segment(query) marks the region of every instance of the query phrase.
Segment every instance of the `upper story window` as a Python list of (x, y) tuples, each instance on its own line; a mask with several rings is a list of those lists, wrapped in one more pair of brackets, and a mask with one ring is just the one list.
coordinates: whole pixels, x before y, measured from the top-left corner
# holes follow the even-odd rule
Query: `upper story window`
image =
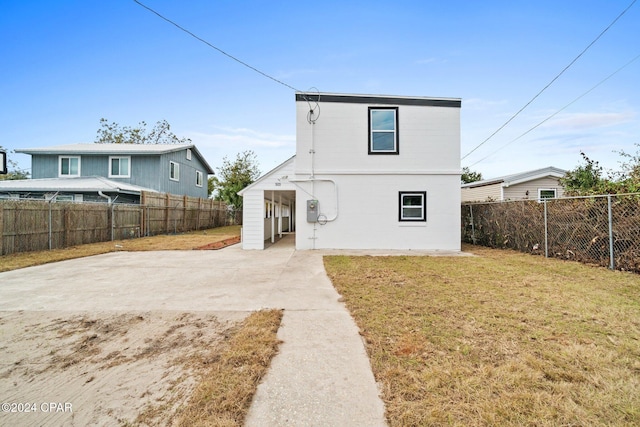
[(399, 192), (399, 221), (426, 221), (426, 192)]
[(200, 171), (196, 171), (196, 186), (201, 187), (203, 186), (203, 173)]
[(131, 161), (130, 156), (119, 157), (115, 156), (109, 156), (109, 178), (128, 178), (131, 176), (130, 171), (130, 167)]
[(398, 107), (381, 108), (375, 107), (369, 107), (369, 145), (368, 150), (369, 154), (399, 154), (398, 123)]
[(59, 156), (59, 177), (76, 177), (80, 176), (81, 169), (80, 166), (80, 156)]
[(170, 162), (170, 179), (175, 181), (179, 181), (179, 164), (175, 162), (171, 161)]

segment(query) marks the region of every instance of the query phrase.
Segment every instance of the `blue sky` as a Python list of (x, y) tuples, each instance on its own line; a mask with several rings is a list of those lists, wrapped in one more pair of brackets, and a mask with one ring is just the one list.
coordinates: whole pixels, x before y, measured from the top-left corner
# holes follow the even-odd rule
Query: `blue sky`
[[(443, 1), (325, 1), (321, 2), (201, 0), (179, 1), (141, 0), (143, 3), (230, 54), (299, 90), (315, 88), (322, 92), (380, 94), (461, 98), (461, 149), (463, 156), (491, 135), (557, 75), (627, 7), (633, 0)], [(215, 169), (224, 158), (251, 148), (258, 155), (261, 171), (268, 171), (295, 153), (295, 110), (294, 91), (252, 71), (198, 41), (129, 0), (96, 1), (0, 1), (0, 145), (9, 150), (81, 142), (94, 142), (101, 117), (129, 126), (166, 119), (178, 136), (191, 138)], [(580, 150), (607, 168), (618, 169), (618, 149), (635, 154), (640, 138), (640, 58), (576, 102), (515, 142), (511, 141), (576, 99), (640, 54), (640, 3), (633, 5), (574, 65), (501, 131), (461, 162), (489, 178), (549, 166), (571, 169), (581, 163)], [(10, 154), (21, 168), (30, 168), (30, 155)]]

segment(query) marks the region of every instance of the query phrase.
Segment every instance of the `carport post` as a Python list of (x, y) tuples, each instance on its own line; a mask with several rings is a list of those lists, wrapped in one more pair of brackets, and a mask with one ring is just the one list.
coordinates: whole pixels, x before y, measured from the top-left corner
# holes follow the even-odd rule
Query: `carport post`
[(271, 208), (272, 212), (271, 219), (271, 243), (275, 243), (275, 195), (273, 189), (271, 192)]
[(283, 213), (282, 206), (282, 196), (283, 195), (279, 194), (279, 207), (278, 224), (278, 228), (279, 238), (282, 238), (282, 211)]

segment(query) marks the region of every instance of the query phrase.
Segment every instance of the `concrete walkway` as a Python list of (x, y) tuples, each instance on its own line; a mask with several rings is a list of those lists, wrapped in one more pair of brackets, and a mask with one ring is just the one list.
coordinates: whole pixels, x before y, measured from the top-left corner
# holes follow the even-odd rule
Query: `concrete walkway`
[(313, 251), (294, 251), (292, 234), (264, 251), (244, 251), (237, 245), (217, 251), (118, 252), (0, 273), (0, 311), (93, 311), (164, 310), (221, 312), (226, 311), (252, 311), (264, 308), (285, 308), (282, 325), (278, 334), (283, 342), (267, 376), (259, 387), (247, 419), (247, 426), (385, 426), (384, 411), (365, 350), (356, 326), (325, 273), (322, 262), (322, 253)]

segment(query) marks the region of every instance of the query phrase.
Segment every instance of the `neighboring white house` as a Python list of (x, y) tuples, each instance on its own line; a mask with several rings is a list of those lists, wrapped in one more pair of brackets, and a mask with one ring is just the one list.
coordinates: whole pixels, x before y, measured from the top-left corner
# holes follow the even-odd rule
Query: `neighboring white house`
[(295, 231), (296, 249), (387, 249), (460, 250), (460, 99), (419, 97), (335, 94), (328, 93), (296, 93), (296, 155), (266, 174), (239, 193), (243, 198), (243, 249), (263, 249), (265, 240), (274, 238), (276, 234)]
[(496, 201), (533, 199), (550, 198), (556, 198), (564, 196), (564, 190), (558, 179), (565, 175), (567, 171), (553, 167), (544, 168), (490, 179), (488, 179), (461, 185), (461, 202)]

